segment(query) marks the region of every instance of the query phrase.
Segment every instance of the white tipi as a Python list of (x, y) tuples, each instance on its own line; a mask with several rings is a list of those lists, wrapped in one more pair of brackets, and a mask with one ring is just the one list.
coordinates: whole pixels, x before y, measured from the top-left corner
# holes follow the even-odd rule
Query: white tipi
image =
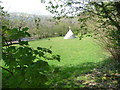
[(69, 25), (69, 30), (65, 36), (64, 39), (74, 39), (75, 37), (75, 36), (71, 30), (70, 26)]

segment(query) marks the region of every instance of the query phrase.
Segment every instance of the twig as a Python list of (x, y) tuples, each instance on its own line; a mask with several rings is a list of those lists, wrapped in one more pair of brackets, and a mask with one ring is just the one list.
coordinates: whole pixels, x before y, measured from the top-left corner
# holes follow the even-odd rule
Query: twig
[(13, 75), (13, 72), (12, 72), (5, 68), (1, 66), (0, 67), (1, 68), (7, 71)]

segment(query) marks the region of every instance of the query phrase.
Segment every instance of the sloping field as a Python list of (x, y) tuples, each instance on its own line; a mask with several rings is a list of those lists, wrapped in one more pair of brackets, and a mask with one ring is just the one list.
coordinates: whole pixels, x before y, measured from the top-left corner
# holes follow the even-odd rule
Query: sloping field
[[(77, 39), (78, 38), (72, 39), (64, 40), (63, 37), (55, 37), (57, 38), (44, 39), (35, 41), (31, 41), (30, 44), (33, 48), (38, 47), (38, 46), (41, 47), (51, 48), (54, 54), (58, 54), (61, 56), (61, 60), (60, 62), (56, 61), (48, 61), (49, 65), (51, 66), (50, 70), (47, 75), (49, 79), (47, 83), (46, 83), (49, 87), (50, 88), (78, 88), (87, 87), (88, 89), (92, 87), (93, 86), (98, 88), (98, 85), (101, 85), (100, 88), (106, 88), (110, 86), (106, 84), (108, 86), (104, 86), (104, 80), (102, 84), (100, 80), (102, 80), (104, 74), (102, 73), (105, 73), (110, 70), (108, 70), (105, 65), (111, 66), (108, 64), (110, 60), (108, 58), (108, 53), (107, 53), (97, 44), (96, 44), (92, 38), (85, 38), (81, 40)], [(99, 73), (99, 77), (98, 74), (95, 73)]]
[(50, 49), (52, 50), (54, 54), (59, 54), (61, 56), (61, 60), (60, 62), (54, 61), (49, 61), (50, 66), (51, 65), (60, 66), (78, 65), (79, 64), (89, 62), (97, 62), (102, 61), (106, 57), (105, 53), (102, 48), (95, 43), (92, 38), (85, 38), (81, 40), (77, 39), (78, 38), (74, 39), (63, 39), (63, 37), (55, 37), (57, 38), (44, 39), (36, 41), (34, 41), (30, 42), (30, 45), (35, 48), (39, 46), (40, 47), (52, 48)]

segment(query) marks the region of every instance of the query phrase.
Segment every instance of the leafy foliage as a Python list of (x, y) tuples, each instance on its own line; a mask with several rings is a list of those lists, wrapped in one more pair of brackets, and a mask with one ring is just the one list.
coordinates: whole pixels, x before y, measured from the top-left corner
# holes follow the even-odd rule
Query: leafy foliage
[[(102, 44), (111, 54), (116, 61), (120, 62), (119, 57), (120, 59), (120, 21), (119, 23), (120, 15), (120, 11), (118, 10), (120, 5), (120, 2), (98, 2), (100, 3), (94, 2), (87, 2), (83, 3), (78, 1), (70, 0), (71, 1), (66, 0), (64, 1), (60, 0), (54, 4), (51, 0), (50, 3), (51, 4), (47, 6), (47, 9), (50, 11), (55, 11), (53, 12), (56, 16), (57, 17), (64, 17), (77, 16), (79, 17), (78, 21), (79, 21), (81, 26), (80, 27), (80, 39), (84, 38), (83, 37), (83, 36), (87, 36), (91, 37), (92, 36), (96, 38), (102, 42)], [(55, 8), (56, 6), (60, 8), (62, 6), (61, 11), (57, 12), (58, 10), (58, 9), (51, 7), (54, 5)], [(90, 28), (89, 27), (91, 23), (89, 22), (93, 22), (95, 23), (91, 25), (95, 26)], [(62, 4), (62, 5), (57, 4), (59, 3)], [(63, 9), (63, 13), (62, 11)]]
[[(52, 55), (52, 51), (50, 49), (39, 47), (36, 48), (38, 49), (34, 49), (29, 45), (28, 41), (22, 41), (21, 39), (25, 37), (29, 37), (31, 36), (28, 32), (29, 28), (26, 27), (22, 28), (8, 28), (6, 24), (3, 24), (2, 27), (2, 37), (3, 49), (2, 47), (3, 58), (2, 58), (5, 65), (4, 67), (0, 66), (4, 70), (3, 73), (3, 88), (39, 88), (46, 87), (45, 82), (46, 84), (47, 78), (46, 72), (49, 70), (49, 66), (46, 60), (56, 60), (60, 61), (60, 56), (58, 55)], [(1, 15), (4, 17), (5, 15), (6, 14)], [(16, 45), (17, 44), (19, 45)]]
[[(98, 35), (98, 40), (101, 39), (102, 39), (101, 41), (103, 42), (105, 47), (111, 54), (115, 60), (119, 62), (120, 54), (120, 41), (119, 43), (120, 37), (120, 26), (119, 22), (120, 24), (119, 19), (120, 19), (119, 16), (120, 15), (118, 11), (117, 10), (118, 7), (115, 6), (117, 6), (116, 3), (112, 2), (104, 3), (102, 2), (101, 4), (95, 3), (91, 3), (91, 5), (94, 5), (96, 9), (94, 10), (96, 10), (96, 14), (94, 16), (98, 18), (97, 20), (96, 18), (96, 21), (98, 24), (95, 29), (94, 32), (97, 33), (96, 38)], [(120, 3), (120, 2), (117, 2), (118, 6)]]
[[(62, 0), (57, 1), (59, 2), (62, 2), (62, 9), (63, 7), (65, 11), (63, 12), (56, 13), (56, 16), (59, 17), (63, 17), (69, 14), (72, 15), (73, 11), (74, 13), (75, 11), (74, 16), (78, 15), (77, 16), (81, 18), (79, 20), (82, 25), (80, 28), (81, 28), (82, 32), (80, 32), (80, 39), (83, 38), (84, 35), (91, 36), (92, 36), (99, 41), (98, 43), (102, 45), (111, 55), (114, 60), (118, 63), (120, 64), (120, 13), (119, 9), (120, 5), (120, 1), (116, 2), (99, 2), (90, 2), (84, 3), (77, 1), (71, 0), (71, 2), (68, 2), (68, 0), (65, 0), (63, 3)], [(56, 12), (58, 10), (56, 9), (55, 9), (50, 6), (48, 6), (48, 10)], [(93, 22), (95, 23), (91, 24), (95, 26), (91, 28), (91, 29), (87, 27), (89, 26), (88, 25)], [(120, 74), (119, 64), (117, 68)], [(120, 83), (120, 79), (118, 79), (118, 83)], [(65, 8), (69, 8), (70, 9), (68, 12), (67, 10), (69, 10)], [(72, 12), (72, 13), (70, 12), (69, 11), (72, 10)], [(90, 21), (90, 23), (86, 23), (89, 21)], [(68, 4), (68, 5), (65, 4), (69, 3)], [(120, 86), (120, 85), (118, 86), (119, 88)], [(82, 7), (81, 5), (82, 3)], [(77, 5), (78, 4), (80, 5)], [(63, 14), (60, 14), (61, 13)]]

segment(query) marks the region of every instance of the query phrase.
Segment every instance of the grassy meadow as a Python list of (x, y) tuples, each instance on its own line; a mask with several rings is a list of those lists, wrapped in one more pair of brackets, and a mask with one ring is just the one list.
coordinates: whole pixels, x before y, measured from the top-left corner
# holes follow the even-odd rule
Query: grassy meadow
[(54, 54), (59, 54), (61, 56), (61, 60), (60, 62), (56, 61), (49, 61), (50, 66), (51, 65), (58, 66), (72, 66), (76, 65), (74, 66), (81, 64), (81, 63), (92, 62), (96, 63), (101, 61), (105, 59), (106, 58), (105, 51), (98, 45), (94, 42), (92, 38), (85, 38), (81, 40), (77, 39), (79, 38), (73, 39), (63, 39), (63, 37), (55, 37), (57, 38), (44, 39), (36, 41), (32, 41), (31, 40), (30, 45), (35, 48), (38, 47), (52, 48), (50, 49), (52, 50)]
[[(71, 39), (63, 39), (63, 37), (55, 37), (53, 38), (49, 38), (32, 41), (29, 42), (30, 46), (33, 48), (42, 47), (46, 48), (50, 48), (53, 52), (53, 54), (57, 54), (61, 56), (61, 58), (60, 62), (59, 62), (55, 60), (49, 60), (47, 61), (50, 66), (50, 68), (48, 72), (46, 72), (46, 74), (48, 79), (49, 80), (45, 83), (48, 88), (84, 88), (84, 87), (88, 89), (93, 88), (100, 88), (105, 89), (110, 87), (111, 84), (113, 89), (118, 84), (117, 80), (110, 77), (109, 79), (104, 75), (110, 75), (114, 72), (116, 72), (116, 70), (114, 66), (117, 64), (110, 59), (109, 58), (109, 54), (101, 47), (97, 44), (95, 43), (93, 38), (88, 37), (81, 40), (77, 39), (79, 38)], [(4, 72), (3, 76), (8, 74)], [(1, 62), (2, 64), (4, 66), (4, 62)], [(3, 84), (7, 82), (5, 81), (4, 81)]]
[[(87, 87), (91, 86), (88, 84), (99, 87), (98, 86), (99, 83), (102, 86), (99, 86), (105, 88), (109, 86), (105, 86), (103, 82), (102, 84), (101, 81), (104, 76), (103, 72), (104, 73), (109, 73), (109, 71), (108, 67), (110, 67), (112, 66), (108, 64), (110, 61), (111, 60), (107, 60), (109, 56), (109, 54), (104, 51), (98, 44), (96, 44), (92, 38), (84, 38), (81, 40), (77, 39), (79, 38), (72, 39), (68, 39), (66, 40), (62, 38), (64, 37), (55, 37), (57, 38), (52, 38), (39, 40), (35, 41), (31, 41), (30, 44), (33, 48), (40, 47), (51, 48), (54, 54), (58, 54), (61, 56), (61, 60), (60, 62), (52, 60), (48, 62), (50, 66), (51, 67), (49, 72), (47, 73), (49, 80), (46, 84), (51, 88), (74, 88)], [(101, 72), (103, 73), (99, 73), (101, 77), (97, 76), (98, 74), (95, 73)], [(106, 85), (108, 85), (107, 83)], [(107, 68), (106, 66), (107, 65)]]

